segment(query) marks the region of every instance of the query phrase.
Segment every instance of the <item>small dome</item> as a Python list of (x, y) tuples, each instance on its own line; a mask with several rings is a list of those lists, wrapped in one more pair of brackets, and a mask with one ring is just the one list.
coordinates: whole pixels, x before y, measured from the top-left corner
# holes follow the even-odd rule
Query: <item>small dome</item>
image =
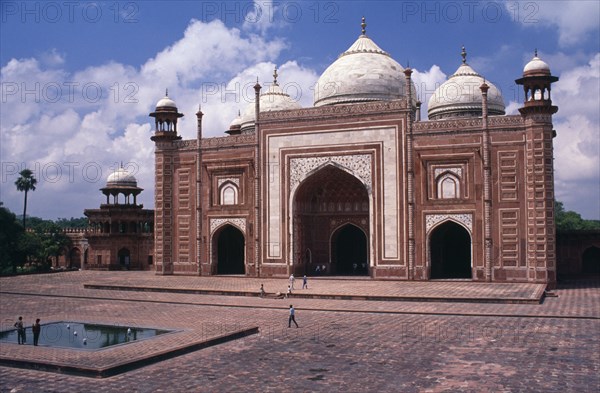
[(365, 24), (363, 19), (363, 34), (322, 73), (315, 87), (314, 106), (319, 106), (346, 103), (399, 99), (405, 97), (405, 81), (404, 68), (382, 49), (364, 33)]
[(527, 75), (533, 74), (550, 75), (550, 68), (548, 64), (539, 58), (537, 54), (537, 49), (534, 56), (531, 61), (526, 64), (522, 72)]
[(430, 98), (428, 106), (428, 116), (430, 120), (460, 117), (478, 117), (482, 115), (482, 95), (480, 87), (484, 82), (489, 86), (488, 95), (488, 113), (491, 115), (505, 115), (505, 107), (503, 98), (498, 88), (490, 82), (486, 80), (474, 70), (466, 62), (466, 53), (463, 47), (463, 62), (456, 72), (448, 78), (448, 80), (438, 87)]
[(119, 167), (119, 168), (110, 174), (107, 178), (107, 187), (137, 187), (137, 182), (136, 178), (125, 169), (123, 167)]
[(236, 118), (234, 118), (230, 124), (230, 129), (240, 128), (242, 121), (240, 113), (238, 111), (238, 114)]
[(177, 109), (176, 103), (170, 98), (168, 96), (168, 91), (167, 89), (165, 96), (157, 102), (156, 107), (157, 108), (172, 108)]
[[(277, 82), (277, 69), (275, 69), (274, 76), (274, 81), (267, 91), (261, 94), (259, 99), (260, 109), (261, 112), (277, 111), (282, 110), (293, 110), (302, 108), (300, 104), (292, 99), (288, 94), (283, 91)], [(241, 126), (242, 130), (249, 128), (254, 126), (255, 118), (255, 103), (249, 103), (241, 116)]]

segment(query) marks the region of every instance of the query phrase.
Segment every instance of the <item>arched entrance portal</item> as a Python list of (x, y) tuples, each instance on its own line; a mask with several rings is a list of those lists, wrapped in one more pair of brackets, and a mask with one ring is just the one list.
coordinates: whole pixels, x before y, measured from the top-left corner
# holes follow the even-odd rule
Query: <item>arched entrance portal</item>
[(600, 275), (600, 248), (592, 246), (585, 250), (582, 256), (582, 274), (591, 275)]
[(127, 248), (123, 248), (119, 250), (118, 254), (119, 264), (121, 268), (128, 269), (130, 268), (130, 252)]
[(332, 236), (331, 241), (331, 249), (332, 273), (342, 275), (368, 275), (368, 269), (367, 237), (363, 231), (354, 225), (348, 224), (335, 231)]
[[(362, 267), (362, 263), (369, 265), (368, 249), (369, 229), (369, 195), (366, 187), (359, 179), (332, 163), (316, 171), (301, 183), (295, 194), (293, 202), (293, 226), (292, 230), (293, 258), (292, 272), (297, 275), (314, 275), (353, 274), (353, 260), (345, 250), (352, 244), (351, 239), (360, 237), (361, 253), (360, 261), (356, 260), (357, 265)], [(367, 275), (367, 267), (362, 272)], [(340, 244), (346, 245), (345, 249)]]
[(74, 248), (70, 250), (69, 257), (69, 268), (81, 268), (81, 252), (78, 248)]
[(224, 225), (214, 236), (213, 248), (216, 252), (217, 274), (244, 274), (245, 272), (244, 260), (245, 252), (245, 243), (244, 236), (240, 230), (231, 225)]
[(434, 228), (430, 236), (430, 245), (431, 279), (443, 279), (472, 278), (471, 261), (471, 238), (469, 233), (465, 228), (458, 224), (451, 221), (448, 221)]

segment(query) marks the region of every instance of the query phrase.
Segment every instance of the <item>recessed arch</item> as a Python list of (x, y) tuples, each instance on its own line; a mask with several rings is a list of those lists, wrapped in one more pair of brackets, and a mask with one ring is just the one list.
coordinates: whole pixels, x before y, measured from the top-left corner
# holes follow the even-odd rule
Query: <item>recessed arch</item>
[(340, 226), (332, 232), (330, 240), (330, 250), (331, 270), (332, 274), (341, 275), (368, 275), (368, 243), (367, 236), (363, 229), (353, 224), (348, 223)]
[(239, 191), (237, 185), (231, 181), (227, 181), (220, 186), (219, 193), (219, 199), (220, 205), (234, 205), (238, 204), (238, 197)]
[[(330, 163), (319, 167), (301, 182), (292, 196), (290, 220), (291, 224), (290, 236), (291, 252), (290, 259), (293, 265), (292, 270), (295, 274), (335, 274), (334, 263), (332, 259), (331, 243), (332, 235), (342, 223), (354, 223), (365, 235), (365, 249), (370, 251), (370, 194), (362, 180), (336, 165)], [(369, 264), (370, 258), (368, 254), (361, 263)], [(310, 258), (306, 258), (306, 249), (310, 249)]]
[(600, 275), (600, 248), (592, 246), (583, 251), (581, 263), (582, 268), (581, 273), (587, 275)]
[(213, 263), (216, 267), (216, 274), (245, 274), (245, 240), (244, 235), (240, 229), (230, 224), (225, 224), (217, 229), (214, 233), (212, 242), (213, 258)]
[(451, 172), (445, 172), (439, 176), (436, 181), (437, 187), (437, 199), (456, 199), (460, 198), (460, 178)]
[(125, 248), (121, 248), (118, 252), (118, 258), (119, 264), (122, 268), (129, 269), (131, 261), (131, 256), (130, 251), (129, 249), (124, 247)]
[(470, 231), (460, 223), (450, 219), (447, 219), (434, 226), (429, 233), (428, 239), (429, 257), (430, 279), (472, 279), (472, 243)]

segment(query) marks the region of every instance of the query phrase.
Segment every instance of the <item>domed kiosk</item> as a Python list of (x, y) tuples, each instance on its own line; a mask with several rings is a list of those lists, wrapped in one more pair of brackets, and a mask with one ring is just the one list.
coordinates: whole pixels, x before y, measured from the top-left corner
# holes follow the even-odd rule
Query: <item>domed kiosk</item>
[[(87, 259), (82, 268), (100, 270), (119, 270), (123, 269), (148, 270), (153, 263), (153, 249), (154, 211), (137, 204), (137, 196), (144, 190), (138, 186), (136, 177), (121, 165), (107, 177), (106, 186), (100, 189), (106, 197), (106, 203), (100, 205), (99, 209), (84, 209), (84, 215), (89, 219), (89, 227), (86, 231), (86, 237), (88, 241)], [(122, 193), (123, 199), (119, 198)]]

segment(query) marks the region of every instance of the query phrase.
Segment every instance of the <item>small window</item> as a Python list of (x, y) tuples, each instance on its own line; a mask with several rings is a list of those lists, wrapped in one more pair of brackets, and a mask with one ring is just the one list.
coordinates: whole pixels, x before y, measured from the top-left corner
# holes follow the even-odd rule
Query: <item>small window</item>
[(231, 183), (227, 183), (222, 186), (220, 194), (221, 205), (234, 205), (238, 203), (238, 192), (237, 187)]
[(438, 178), (437, 183), (437, 195), (438, 199), (456, 199), (460, 198), (460, 181), (457, 177), (450, 173), (445, 173)]

